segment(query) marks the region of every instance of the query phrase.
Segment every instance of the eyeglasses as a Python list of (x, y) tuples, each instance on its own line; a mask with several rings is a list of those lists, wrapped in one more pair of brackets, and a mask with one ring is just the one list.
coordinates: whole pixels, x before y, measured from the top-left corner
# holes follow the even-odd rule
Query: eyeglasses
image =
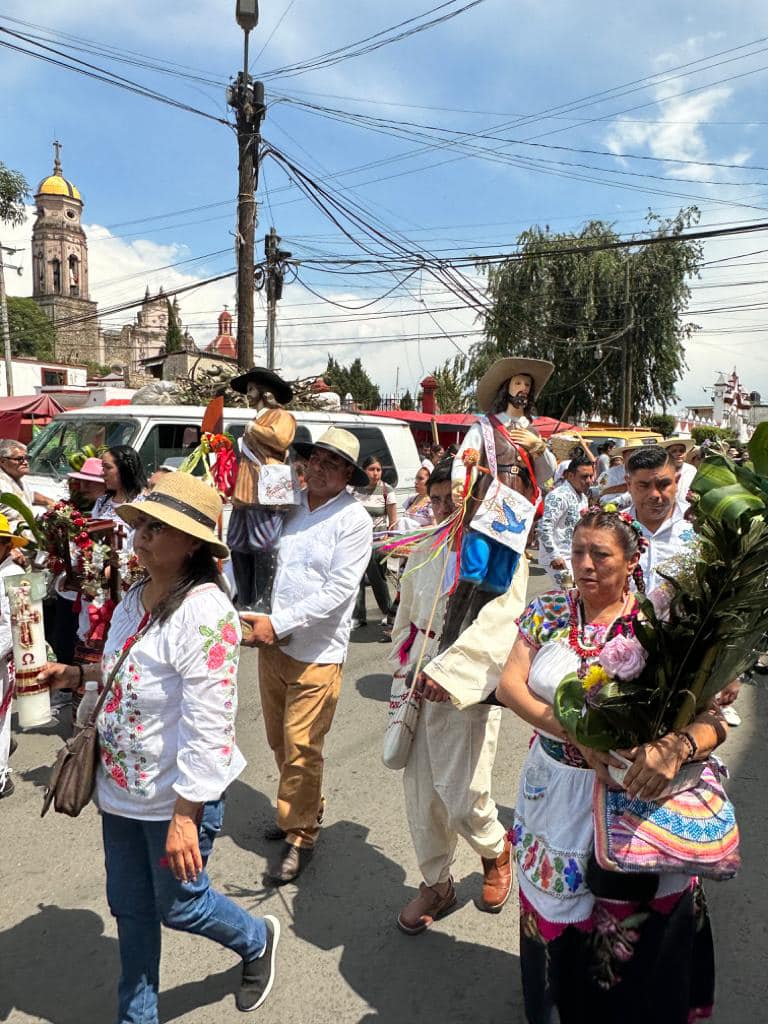
[(4, 461), (10, 461), (18, 463), (29, 463), (29, 457), (25, 455), (21, 456), (6, 456), (2, 457)]

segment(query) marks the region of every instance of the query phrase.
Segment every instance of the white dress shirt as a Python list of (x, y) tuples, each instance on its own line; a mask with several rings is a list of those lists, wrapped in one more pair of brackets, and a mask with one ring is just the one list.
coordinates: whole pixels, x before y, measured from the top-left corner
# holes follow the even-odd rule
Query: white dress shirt
[[(642, 532), (648, 543), (646, 550), (641, 554), (640, 563), (643, 573), (646, 593), (650, 593), (663, 582), (656, 569), (669, 559), (683, 552), (695, 539), (695, 533), (691, 524), (685, 519), (679, 504), (675, 503), (672, 515), (659, 526), (653, 533), (641, 524)], [(633, 504), (628, 510), (634, 519), (638, 519), (636, 509)]]
[[(23, 476), (20, 480), (16, 480), (4, 471), (0, 469), (0, 492), (10, 493), (16, 495), (32, 509), (34, 498), (34, 492)], [(4, 514), (12, 526), (22, 518), (16, 510), (4, 505), (0, 505), (0, 513)]]
[(341, 664), (346, 658), (354, 602), (372, 551), (372, 520), (366, 509), (348, 491), (344, 490), (313, 511), (308, 508), (307, 492), (302, 492), (301, 505), (288, 514), (280, 542), (278, 564), (272, 598), (271, 624), (279, 639), (290, 635), (290, 641), (282, 648), (289, 656), (306, 663)]
[(580, 520), (581, 511), (588, 507), (588, 499), (586, 494), (578, 494), (569, 481), (565, 480), (546, 495), (544, 503), (544, 511), (539, 524), (539, 564), (551, 574), (555, 570), (550, 571), (552, 561), (561, 559), (565, 562), (567, 571), (571, 573), (571, 551), (573, 534), (576, 526)]
[(677, 501), (683, 511), (687, 510), (689, 503), (687, 497), (693, 480), (698, 472), (697, 467), (689, 463), (683, 463), (679, 470), (680, 476), (677, 486)]
[[(452, 483), (464, 483), (466, 476), (466, 468), (463, 463), (462, 456), (465, 450), (469, 448), (474, 449), (482, 454), (484, 450), (484, 445), (482, 429), (480, 422), (475, 422), (470, 427), (452, 463)], [(542, 491), (553, 475), (557, 465), (555, 457), (549, 450), (545, 450), (543, 454), (531, 459), (538, 486)], [(505, 411), (493, 415), (508, 429), (520, 429), (531, 430), (530, 422), (525, 416), (511, 417)], [(473, 472), (473, 480), (477, 471)]]

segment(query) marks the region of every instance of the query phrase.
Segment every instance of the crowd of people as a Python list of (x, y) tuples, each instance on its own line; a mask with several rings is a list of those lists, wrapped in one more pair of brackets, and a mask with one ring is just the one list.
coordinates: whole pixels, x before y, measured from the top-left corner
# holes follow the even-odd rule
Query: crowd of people
[[(238, 600), (221, 569), (231, 552), (216, 530), (224, 506), (216, 490), (201, 478), (163, 466), (147, 482), (139, 456), (127, 446), (112, 447), (68, 475), (72, 502), (95, 520), (115, 522), (142, 571), (114, 608), (100, 646), (84, 658), (82, 617), (63, 578), (56, 588), (55, 656), (39, 678), (77, 700), (94, 681), (106, 694), (97, 718), (99, 757), (95, 799), (100, 813), (110, 911), (117, 920), (121, 970), (118, 988), (118, 1024), (157, 1024), (161, 925), (206, 936), (236, 953), (242, 963), (237, 1009), (251, 1011), (265, 1003), (274, 982), (281, 925), (277, 916), (256, 917), (213, 888), (206, 870), (223, 820), (225, 790), (246, 766), (236, 742), (238, 669), (241, 647), (257, 647), (259, 691), (266, 739), (278, 769), (275, 819), (264, 835), (278, 846), (268, 873), (276, 886), (295, 881), (316, 852), (325, 816), (323, 744), (334, 721), (351, 634), (367, 622), (367, 583), (382, 615), (395, 687), (411, 685), (421, 708), (403, 776), (405, 812), (422, 883), (397, 916), (398, 929), (411, 936), (425, 932), (457, 903), (452, 869), (460, 836), (481, 860), (480, 909), (498, 914), (510, 898), (516, 872), (519, 895), (521, 974), (529, 1024), (583, 1021), (685, 1024), (711, 1013), (714, 980), (712, 935), (699, 882), (688, 875), (610, 875), (595, 863), (592, 788), (617, 762), (575, 742), (553, 715), (554, 688), (567, 672), (586, 673), (621, 623), (638, 613), (636, 594), (653, 592), (661, 565), (694, 540), (685, 505), (698, 454), (686, 440), (593, 452), (581, 442), (560, 465), (529, 422), (534, 401), (552, 370), (537, 360), (500, 360), (477, 385), (484, 417), (457, 448), (429, 447), (402, 508), (377, 456), (360, 460), (359, 442), (351, 432), (332, 426), (315, 441), (290, 445), (301, 470), (299, 499), (279, 521), (268, 601), (254, 610)], [(686, 729), (621, 753), (631, 764), (623, 785), (631, 795), (654, 799), (685, 762), (705, 758), (724, 741), (738, 681)], [(533, 728), (512, 821), (502, 824), (492, 793), (493, 761), (506, 708)], [(0, 797), (9, 795), (11, 650), (7, 600), (0, 594)], [(514, 548), (482, 533), (477, 509), (492, 477), (506, 481), (524, 510), (504, 524)], [(1, 484), (31, 503), (51, 504), (24, 486), (26, 451), (18, 442), (0, 441)], [(235, 579), (259, 590), (246, 556), (264, 523), (241, 499), (238, 551)], [(13, 532), (13, 509), (0, 516), (0, 574), (22, 571), (25, 540)], [(538, 564), (549, 575), (547, 592), (529, 599), (530, 525), (537, 512)], [(394, 566), (375, 541), (424, 531)], [(254, 433), (286, 428), (274, 400), (256, 414)]]

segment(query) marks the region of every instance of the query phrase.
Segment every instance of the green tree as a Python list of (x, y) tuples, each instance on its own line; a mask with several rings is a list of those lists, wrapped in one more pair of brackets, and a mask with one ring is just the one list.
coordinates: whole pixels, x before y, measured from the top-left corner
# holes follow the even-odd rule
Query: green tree
[(362, 409), (377, 409), (380, 399), (380, 392), (365, 370), (360, 359), (356, 358), (348, 367), (344, 367), (329, 354), (327, 367), (322, 376), (331, 390), (337, 392), (343, 401), (347, 394), (351, 394), (355, 403)]
[(0, 161), (0, 222), (7, 222), (14, 226), (23, 223), (25, 215), (24, 201), (28, 196), (30, 191), (28, 183), (22, 174), (9, 168)]
[(435, 393), (438, 411), (444, 413), (458, 413), (466, 410), (465, 387), (466, 359), (462, 356), (457, 356), (452, 360), (448, 360), (440, 367), (434, 371), (433, 375), (437, 382), (437, 388)]
[(409, 390), (406, 391), (400, 400), (399, 405), (400, 410), (405, 411), (413, 411), (415, 408), (415, 402)]
[(168, 323), (165, 340), (165, 350), (166, 354), (183, 351), (184, 335), (179, 322), (176, 306), (167, 299)]
[(655, 432), (659, 433), (665, 438), (669, 438), (674, 431), (676, 420), (674, 416), (670, 414), (652, 414), (645, 417), (644, 424)]
[(649, 212), (646, 222), (658, 242), (634, 248), (617, 247), (620, 237), (607, 222), (591, 221), (577, 234), (552, 234), (548, 228), (531, 227), (518, 238), (520, 254), (487, 271), (490, 308), (485, 317), (485, 340), (472, 347), (466, 381), (474, 384), (490, 363), (502, 356), (546, 358), (555, 364), (555, 374), (537, 404), (539, 413), (559, 416), (567, 406), (569, 419), (582, 415), (621, 418), (624, 345), (629, 355), (631, 386), (630, 417), (634, 423), (676, 401), (675, 387), (686, 369), (684, 343), (697, 328), (681, 319), (690, 293), (688, 280), (698, 273), (702, 259), (701, 244), (680, 239), (681, 232), (699, 220), (697, 208), (689, 208), (668, 220)]
[(8, 297), (7, 302), (12, 354), (15, 356), (30, 357), (38, 359), (52, 359), (54, 354), (55, 332), (52, 322), (31, 298)]
[(712, 426), (699, 426), (691, 428), (691, 436), (696, 445), (701, 445), (705, 440), (717, 442), (722, 441), (730, 444), (736, 442), (736, 434), (729, 428), (720, 428)]

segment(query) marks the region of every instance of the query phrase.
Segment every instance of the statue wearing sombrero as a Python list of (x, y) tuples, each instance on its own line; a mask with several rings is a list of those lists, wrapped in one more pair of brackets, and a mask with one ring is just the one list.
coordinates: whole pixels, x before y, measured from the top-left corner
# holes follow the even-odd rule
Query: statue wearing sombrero
[(448, 603), (440, 650), (450, 647), (464, 628), (472, 622), (486, 603), (508, 590), (526, 543), (541, 497), (541, 489), (552, 476), (556, 466), (555, 460), (529, 421), (535, 398), (540, 394), (554, 370), (553, 364), (543, 360), (520, 358), (506, 358), (496, 361), (477, 384), (477, 403), (483, 414), (469, 430), (453, 462), (452, 475), (455, 504), (461, 505), (469, 472), (471, 481), (471, 490), (464, 521), (465, 529), (462, 537), (459, 582)]
[(294, 439), (296, 428), (294, 416), (283, 408), (293, 397), (292, 388), (273, 371), (262, 367), (254, 367), (230, 381), (232, 389), (247, 396), (249, 406), (256, 410), (256, 414), (247, 426), (241, 441), (238, 473), (232, 498), (233, 506), (227, 534), (237, 589), (237, 604), (239, 608), (268, 613), (277, 559), (277, 548), (282, 531), (286, 512), (293, 502), (280, 495), (280, 480), (276, 481), (278, 487), (266, 488), (264, 467), (280, 467), (289, 484), (291, 472), (286, 464), (288, 450)]

